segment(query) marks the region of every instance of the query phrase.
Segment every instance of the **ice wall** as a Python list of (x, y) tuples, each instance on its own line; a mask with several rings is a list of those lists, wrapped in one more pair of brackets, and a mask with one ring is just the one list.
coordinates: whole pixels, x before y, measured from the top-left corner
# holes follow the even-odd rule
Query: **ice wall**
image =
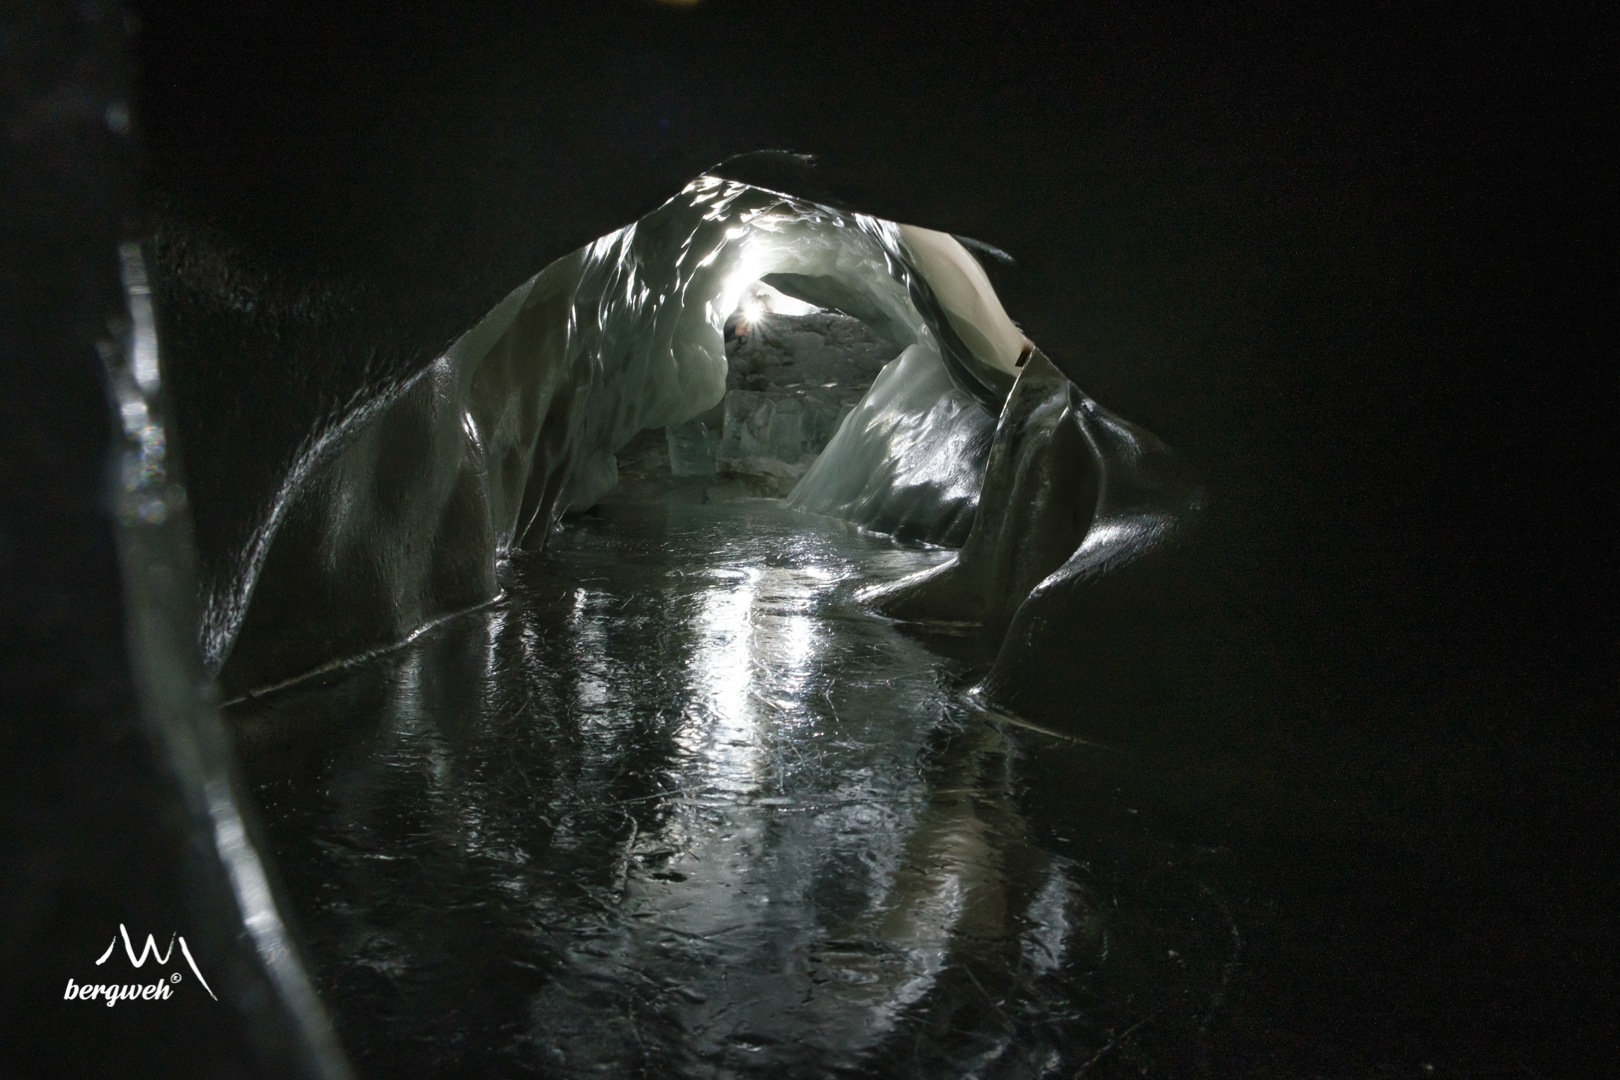
[(988, 633), (1000, 636), (1027, 594), (1075, 552), (1089, 528), (1097, 499), (1099, 473), (1076, 422), (1069, 392), (1073, 385), (1037, 350), (1027, 364), (995, 427), (978, 514), (957, 556), (938, 567), (869, 595), (867, 599), (890, 615), (906, 620), (980, 625)]
[(938, 355), (923, 345), (911, 345), (881, 372), (868, 394), (845, 421), (816, 462), (788, 497), (790, 506), (843, 519), (876, 531), (947, 546), (958, 546), (966, 540), (978, 504), (985, 461), (996, 420), (954, 384)]

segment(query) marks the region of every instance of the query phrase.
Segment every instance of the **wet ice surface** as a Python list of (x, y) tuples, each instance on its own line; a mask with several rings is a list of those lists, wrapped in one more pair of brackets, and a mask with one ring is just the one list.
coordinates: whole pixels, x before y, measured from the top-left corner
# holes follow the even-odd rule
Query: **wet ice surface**
[(1170, 921), (1209, 916), (1209, 956), (1181, 930), (1168, 951), (1139, 913), (1121, 915), (1083, 856), (1087, 799), (1058, 789), (1094, 750), (1026, 734), (975, 708), (963, 692), (977, 672), (971, 643), (922, 643), (854, 605), (854, 589), (931, 566), (948, 553), (903, 545), (758, 499), (716, 504), (615, 505), (570, 521), (545, 554), (514, 562), (500, 603), (449, 621), (386, 656), (233, 710), (297, 925), (318, 985), (363, 1076), (1041, 1076), (1126, 1064), (1130, 1025), (1173, 1008), (1196, 1015), (1218, 997), (1231, 934), (1212, 905), (1192, 899)]

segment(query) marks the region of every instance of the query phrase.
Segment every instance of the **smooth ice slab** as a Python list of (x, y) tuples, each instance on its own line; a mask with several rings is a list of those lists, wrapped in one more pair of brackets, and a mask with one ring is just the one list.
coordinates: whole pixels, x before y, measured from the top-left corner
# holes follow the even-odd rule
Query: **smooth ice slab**
[(713, 476), (716, 472), (716, 441), (706, 425), (702, 421), (694, 420), (665, 427), (671, 475), (678, 477)]
[(953, 383), (937, 352), (923, 345), (913, 345), (886, 367), (860, 405), (846, 418), (831, 443), (789, 496), (789, 505), (815, 513), (841, 518), (882, 533), (948, 546), (964, 543), (973, 521), (995, 420)]

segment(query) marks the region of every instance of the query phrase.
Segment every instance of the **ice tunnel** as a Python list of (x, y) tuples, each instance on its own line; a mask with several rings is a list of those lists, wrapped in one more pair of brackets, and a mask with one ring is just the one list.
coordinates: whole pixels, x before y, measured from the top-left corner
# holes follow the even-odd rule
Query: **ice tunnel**
[[(172, 262), (147, 279), (149, 248), (122, 247), (129, 339), (106, 363), (124, 437), (115, 495), (144, 712), (187, 801), (189, 847), (224, 874), (202, 922), (244, 965), (220, 993), (237, 1004), (263, 1056), (310, 1076), (1026, 1076), (1079, 1069), (1114, 1043), (1119, 1003), (1183, 993), (1115, 952), (1143, 936), (1100, 899), (1068, 827), (1076, 797), (1110, 799), (1105, 782), (1068, 790), (1073, 767), (1164, 736), (1181, 715), (1175, 665), (1196, 584), (1203, 492), (1164, 444), (1094, 403), (1002, 307), (983, 244), (792, 193), (731, 162), (702, 174), (645, 216), (543, 267), (424, 365), (400, 375), (267, 363), (271, 376), (360, 389), (274, 403), (242, 389), (252, 353), (208, 364), (246, 335), (223, 333), (202, 349)], [(1220, 993), (1230, 962), (1214, 947), (1186, 972), (1196, 993)], [(1214, 900), (1194, 912), (1198, 927), (1224, 927)]]
[[(1204, 498), (1177, 458), (1150, 434), (1093, 403), (1003, 309), (977, 242), (868, 215), (749, 175), (734, 162), (706, 172), (635, 223), (551, 262), (416, 372), (363, 388), (310, 425), (286, 468), (249, 473), (250, 460), (188, 473), (196, 498), (166, 487), (154, 324), (138, 247), (125, 250), (134, 321), (143, 326), (126, 369), (112, 368), (127, 435), (125, 521), (176, 529), (143, 509), (187, 505), (197, 526), (201, 654), (190, 675), (152, 681), (171, 754), (197, 799), (236, 889), (263, 901), (253, 915), (254, 944), (321, 1075), (1044, 1075), (1081, 1065), (1111, 1040), (1107, 1008), (1075, 1009), (1110, 950), (1109, 921), (1080, 863), (1044, 832), (1066, 813), (1025, 797), (1074, 754), (1156, 738), (1151, 705), (1179, 683), (1154, 658), (1172, 654)], [(141, 528), (130, 529), (130, 577), (193, 626), (177, 574), (151, 572)], [(206, 368), (182, 362), (163, 372), (183, 392)], [(221, 715), (187, 687), (211, 680), (226, 701)], [(235, 385), (211, 400), (262, 409)], [(197, 479), (240, 473), (244, 495)], [(1198, 986), (1216, 985), (1224, 968), (1200, 967)]]
[(995, 708), (1061, 729), (1105, 730), (1113, 700), (1168, 603), (1203, 495), (1164, 445), (1091, 401), (1008, 316), (969, 241), (737, 180), (723, 166), (700, 176), (643, 218), (554, 262), (520, 285), (415, 377), (362, 397), (307, 437), (274, 497), (255, 511), (244, 541), (228, 552), (205, 552), (201, 646), (227, 698), (258, 694), (398, 644), (436, 621), (499, 596), (502, 564), (513, 552), (541, 550), (563, 518), (616, 498), (660, 498), (684, 484), (700, 498), (783, 495), (789, 508), (955, 553), (923, 572), (865, 589), (864, 603), (892, 619), (1000, 643), (978, 694)]

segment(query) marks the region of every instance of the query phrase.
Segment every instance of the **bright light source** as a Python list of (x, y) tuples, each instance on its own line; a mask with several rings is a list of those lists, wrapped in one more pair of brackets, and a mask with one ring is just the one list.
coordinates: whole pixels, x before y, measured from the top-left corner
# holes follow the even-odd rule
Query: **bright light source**
[(744, 300), (737, 310), (736, 315), (739, 333), (747, 334), (763, 325), (770, 311), (768, 305), (761, 299), (757, 297), (751, 297)]
[(742, 290), (737, 311), (737, 316), (740, 329), (745, 332), (761, 325), (772, 315), (800, 316), (816, 312), (820, 308), (789, 296), (761, 281), (754, 281)]

